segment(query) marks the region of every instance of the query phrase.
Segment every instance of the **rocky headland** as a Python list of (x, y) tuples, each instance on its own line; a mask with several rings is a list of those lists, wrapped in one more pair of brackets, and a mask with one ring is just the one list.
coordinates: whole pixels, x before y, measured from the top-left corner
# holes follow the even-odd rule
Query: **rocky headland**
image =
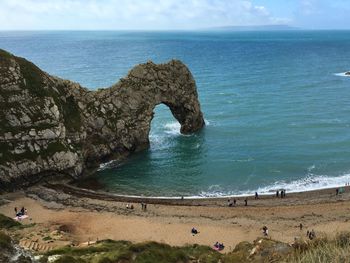
[(145, 149), (149, 146), (150, 125), (154, 114), (153, 109), (159, 104), (164, 104), (168, 106), (174, 116), (181, 125), (181, 133), (186, 134), (195, 132), (201, 129), (204, 125), (203, 115), (201, 111), (195, 82), (189, 69), (181, 62), (177, 60), (173, 60), (165, 64), (156, 64), (149, 62), (134, 67), (127, 76), (111, 87), (95, 91), (89, 90), (74, 82), (49, 75), (30, 62), (23, 58), (17, 57), (0, 49), (0, 190), (7, 190), (37, 182), (43, 178), (52, 177), (58, 178), (62, 175), (78, 178), (88, 174), (96, 169), (100, 163), (124, 157), (131, 153)]

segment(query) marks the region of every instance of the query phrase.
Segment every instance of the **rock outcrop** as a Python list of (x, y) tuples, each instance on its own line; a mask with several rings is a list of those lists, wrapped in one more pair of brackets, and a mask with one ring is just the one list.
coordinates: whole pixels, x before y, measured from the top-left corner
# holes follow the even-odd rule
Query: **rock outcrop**
[(195, 132), (203, 127), (204, 122), (198, 99), (195, 82), (188, 68), (181, 61), (173, 60), (166, 64), (155, 64), (151, 62), (134, 67), (127, 76), (111, 87), (94, 91), (89, 90), (76, 83), (49, 75), (41, 70), (32, 63), (0, 49), (0, 189), (9, 189), (15, 185), (22, 186), (30, 184), (48, 176), (68, 175), (74, 177), (79, 177), (96, 168), (102, 162), (118, 158), (149, 147), (149, 132), (155, 106), (163, 103), (169, 107), (173, 115), (181, 125), (181, 133), (187, 134)]

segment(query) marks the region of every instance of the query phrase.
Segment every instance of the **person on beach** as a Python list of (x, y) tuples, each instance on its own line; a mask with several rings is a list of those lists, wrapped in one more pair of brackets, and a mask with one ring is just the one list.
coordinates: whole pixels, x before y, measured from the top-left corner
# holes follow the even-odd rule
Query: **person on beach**
[(268, 236), (268, 230), (267, 226), (265, 226), (261, 229), (263, 230), (263, 234), (264, 236)]
[(276, 194), (277, 199), (279, 196), (279, 191), (277, 189)]
[(233, 206), (232, 200), (230, 199), (228, 199), (228, 206), (231, 207)]
[(247, 198), (243, 201), (245, 202), (245, 206), (248, 206), (248, 202)]
[(258, 193), (256, 191), (255, 194), (255, 200), (259, 199)]
[(236, 206), (237, 200), (235, 198), (233, 201), (233, 205)]
[(281, 190), (281, 195), (280, 193), (281, 198), (284, 198), (284, 190)]
[(192, 234), (195, 235), (199, 233), (197, 229), (193, 227), (191, 231)]
[(313, 229), (310, 231), (308, 231), (308, 237), (311, 241), (312, 240), (316, 237), (315, 231)]
[(301, 232), (303, 228), (303, 224), (301, 222), (299, 226), (300, 230)]
[(145, 202), (144, 207), (144, 211), (148, 210), (147, 209), (147, 204)]
[(339, 195), (339, 188), (336, 188), (336, 195)]
[(18, 211), (17, 207), (14, 208), (15, 214), (17, 217)]
[(223, 250), (225, 246), (223, 245), (225, 244), (217, 242), (214, 244), (214, 248), (217, 250)]
[(142, 201), (141, 204), (142, 212), (144, 209), (144, 203)]
[(25, 215), (25, 208), (23, 206), (20, 211), (21, 215)]

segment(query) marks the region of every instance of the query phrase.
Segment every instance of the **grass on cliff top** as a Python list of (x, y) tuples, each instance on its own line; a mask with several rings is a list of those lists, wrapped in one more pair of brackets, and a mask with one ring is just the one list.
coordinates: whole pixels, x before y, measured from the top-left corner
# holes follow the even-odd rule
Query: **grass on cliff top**
[[(67, 247), (47, 252), (40, 262), (46, 263), (49, 255), (62, 255), (62, 257), (54, 262), (65, 263), (108, 263), (121, 262), (154, 263), (152, 262), (163, 263), (200, 262), (204, 263), (208, 262), (217, 263), (242, 263), (251, 262), (255, 263), (262, 262), (316, 263), (327, 262), (333, 263), (344, 262), (350, 262), (350, 232), (339, 233), (335, 238), (324, 237), (320, 237), (312, 241), (308, 241), (300, 240), (292, 247), (285, 243), (280, 242), (268, 239), (257, 239), (254, 243), (244, 242), (239, 243), (232, 252), (225, 254), (221, 254), (206, 246), (194, 245), (190, 245), (182, 247), (172, 247), (168, 245), (151, 242), (136, 244), (125, 241), (115, 241), (109, 240), (101, 241), (95, 245), (84, 248), (77, 248)], [(255, 255), (250, 255), (253, 248), (257, 249)]]
[(173, 263), (187, 262), (194, 260), (205, 263), (217, 262), (221, 259), (221, 254), (213, 250), (209, 247), (196, 245), (181, 247), (172, 247), (168, 245), (154, 242), (150, 242), (137, 244), (132, 244), (131, 242), (106, 240), (100, 242), (96, 245), (84, 248), (78, 248), (66, 247), (48, 252), (45, 256), (54, 255), (65, 255), (55, 262), (65, 263), (66, 262), (84, 262), (101, 263), (124, 262), (133, 262), (144, 263), (148, 262), (167, 263), (175, 262)]
[[(21, 89), (28, 90), (30, 95), (35, 99), (29, 99), (24, 106), (27, 107), (35, 105), (42, 107), (44, 106), (44, 98), (50, 97), (54, 99), (55, 103), (59, 108), (59, 110), (64, 116), (64, 121), (68, 132), (79, 132), (82, 124), (79, 107), (73, 97), (66, 97), (67, 88), (65, 84), (61, 84), (54, 89), (51, 87), (56, 85), (47, 78), (47, 74), (33, 63), (23, 58), (15, 56), (5, 51), (0, 49), (0, 65), (4, 69), (10, 66), (10, 60), (13, 59), (19, 64), (21, 73), (23, 77), (26, 81), (20, 84)], [(0, 129), (4, 131), (12, 131), (12, 127), (5, 122), (4, 115), (0, 113)], [(45, 116), (43, 116), (41, 111), (32, 113), (30, 116), (33, 121), (40, 119), (45, 119)], [(16, 102), (9, 103), (7, 99), (0, 107), (9, 108), (14, 108), (19, 106), (14, 103)], [(1, 90), (1, 94), (5, 99), (19, 91), (11, 91)]]
[(326, 236), (321, 237), (309, 243), (301, 242), (297, 245), (293, 253), (290, 257), (286, 259), (286, 262), (295, 263), (300, 263), (304, 262), (311, 263), (327, 262), (332, 263), (337, 263), (339, 262), (346, 263), (350, 262), (350, 232), (342, 232), (337, 234), (335, 238), (330, 238)]

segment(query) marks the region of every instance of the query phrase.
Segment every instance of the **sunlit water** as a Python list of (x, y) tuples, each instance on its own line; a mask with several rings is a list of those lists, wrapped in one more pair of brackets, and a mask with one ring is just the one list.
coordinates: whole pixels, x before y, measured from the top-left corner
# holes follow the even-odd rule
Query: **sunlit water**
[(151, 148), (135, 155), (123, 163), (105, 165), (96, 175), (98, 182), (107, 190), (122, 194), (162, 196), (213, 196), (249, 193), (256, 191), (265, 192), (284, 187), (291, 192), (342, 185), (350, 181), (350, 78), (343, 73), (350, 69), (350, 31), (288, 31), (283, 32), (58, 32), (0, 32), (0, 47), (27, 58), (51, 74), (76, 81), (92, 89), (111, 85), (128, 72), (135, 64), (152, 60), (156, 62), (165, 62), (173, 58), (181, 59), (188, 65), (196, 80), (201, 104), (207, 124), (200, 133), (186, 137), (179, 133), (179, 125), (165, 106), (161, 105), (157, 107), (150, 134)]

